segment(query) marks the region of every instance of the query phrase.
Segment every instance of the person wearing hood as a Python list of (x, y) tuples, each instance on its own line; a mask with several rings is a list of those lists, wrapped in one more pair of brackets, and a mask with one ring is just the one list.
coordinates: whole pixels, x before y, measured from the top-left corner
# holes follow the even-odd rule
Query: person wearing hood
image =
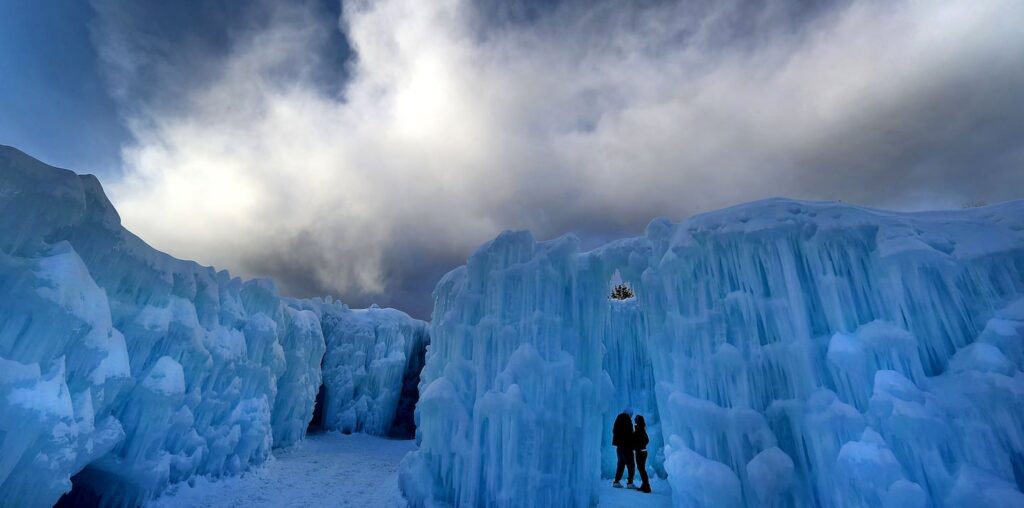
[(616, 488), (621, 488), (622, 486), (620, 482), (625, 468), (628, 469), (628, 477), (627, 488), (631, 489), (635, 489), (633, 482), (635, 473), (633, 427), (629, 412), (624, 411), (616, 417), (613, 426), (613, 430), (612, 445), (616, 447), (617, 460), (616, 473), (612, 486)]

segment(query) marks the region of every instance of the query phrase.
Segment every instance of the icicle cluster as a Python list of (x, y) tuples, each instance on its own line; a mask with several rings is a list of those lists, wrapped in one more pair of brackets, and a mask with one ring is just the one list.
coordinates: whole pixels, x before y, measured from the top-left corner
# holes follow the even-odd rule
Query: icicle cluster
[[(895, 214), (843, 205), (773, 199), (702, 215), (679, 224), (656, 219), (643, 237), (624, 240), (582, 254), (572, 236), (538, 244), (527, 232), (507, 232), (480, 248), (464, 266), (448, 274), (436, 287), (431, 346), (423, 374), (418, 412), (420, 449), (405, 460), (399, 483), (414, 507), (437, 503), (459, 506), (589, 506), (597, 501), (597, 484), (613, 463), (608, 436), (613, 417), (627, 406), (652, 420), (652, 447), (665, 443), (651, 470), (667, 476), (677, 506), (965, 506), (1022, 506), (1024, 471), (1024, 201), (954, 212)], [(618, 276), (635, 291), (635, 300), (609, 300), (609, 281)]]

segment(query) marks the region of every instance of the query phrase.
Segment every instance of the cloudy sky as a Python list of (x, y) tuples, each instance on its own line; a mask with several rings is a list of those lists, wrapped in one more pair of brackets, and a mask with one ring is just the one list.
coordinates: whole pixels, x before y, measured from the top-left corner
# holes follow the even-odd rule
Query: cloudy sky
[(360, 307), (373, 301), (428, 318), (433, 285), (444, 272), (462, 263), (475, 247), (507, 228), (528, 228), (540, 239), (575, 232), (587, 247), (637, 233), (656, 215), (678, 220), (697, 212), (769, 196), (842, 201), (899, 209), (956, 208), (965, 203), (1024, 198), (1024, 3), (1019, 0), (707, 1), (678, 2), (383, 0), (378, 2), (318, 0), (289, 2), (218, 0), (180, 2), (92, 0), (4, 0), (0, 2), (0, 144), (13, 145), (51, 164), (98, 175), (129, 228), (159, 249), (248, 276), (272, 276), (285, 293), (300, 296), (332, 294)]

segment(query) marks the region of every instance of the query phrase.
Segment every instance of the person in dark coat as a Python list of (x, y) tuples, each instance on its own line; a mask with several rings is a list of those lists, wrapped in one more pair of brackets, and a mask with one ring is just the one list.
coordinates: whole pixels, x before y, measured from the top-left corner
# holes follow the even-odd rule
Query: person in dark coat
[(639, 472), (642, 482), (639, 492), (650, 493), (651, 489), (648, 476), (646, 469), (646, 463), (648, 456), (647, 447), (649, 443), (649, 437), (646, 431), (645, 418), (641, 415), (635, 416), (635, 427), (633, 433), (633, 443), (635, 458), (635, 465)]
[(617, 461), (616, 472), (613, 484), (614, 488), (622, 488), (620, 482), (624, 469), (628, 469), (628, 479), (627, 488), (634, 489), (633, 481), (635, 473), (634, 452), (633, 425), (630, 416), (627, 412), (622, 412), (617, 416), (613, 426), (613, 432), (612, 445), (616, 447)]

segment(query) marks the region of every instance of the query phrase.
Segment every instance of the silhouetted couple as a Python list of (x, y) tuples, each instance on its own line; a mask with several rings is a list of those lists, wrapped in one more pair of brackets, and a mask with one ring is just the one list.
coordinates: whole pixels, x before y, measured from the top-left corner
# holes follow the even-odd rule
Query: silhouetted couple
[(621, 481), (624, 469), (628, 469), (627, 489), (636, 489), (633, 483), (635, 471), (638, 467), (642, 483), (638, 491), (647, 493), (651, 492), (646, 466), (648, 454), (647, 447), (649, 440), (643, 416), (639, 415), (635, 416), (635, 428), (628, 412), (623, 412), (617, 416), (613, 426), (613, 434), (612, 445), (616, 447), (617, 459), (616, 472), (613, 487), (622, 488)]

